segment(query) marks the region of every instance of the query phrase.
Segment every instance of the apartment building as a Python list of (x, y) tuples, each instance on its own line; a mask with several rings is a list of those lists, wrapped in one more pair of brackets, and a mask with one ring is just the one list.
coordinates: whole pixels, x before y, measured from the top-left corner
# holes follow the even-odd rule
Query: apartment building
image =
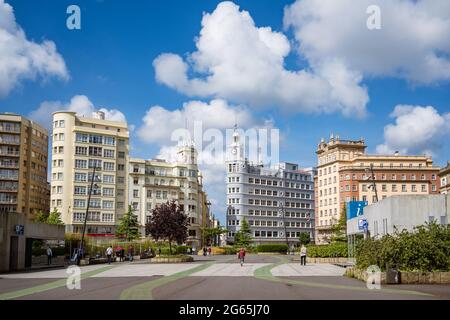
[(106, 120), (103, 112), (95, 112), (90, 118), (77, 116), (75, 112), (62, 111), (53, 113), (51, 188), (51, 209), (55, 208), (61, 213), (61, 217), (66, 226), (66, 232), (82, 233), (86, 213), (88, 197), (92, 178), (94, 180), (87, 218), (87, 233), (94, 235), (113, 235), (117, 224), (127, 209), (128, 186), (127, 181), (129, 150), (129, 131), (126, 123)]
[(130, 202), (141, 226), (142, 233), (145, 231), (145, 225), (151, 215), (151, 211), (159, 205), (168, 201), (175, 200), (181, 207), (189, 217), (189, 223), (187, 244), (198, 248), (202, 245), (201, 232), (201, 227), (210, 224), (207, 220), (209, 216), (209, 202), (206, 194), (203, 190), (203, 185), (202, 176), (198, 168), (197, 161), (197, 152), (191, 143), (179, 147), (177, 153), (177, 161), (173, 162), (157, 159), (152, 160), (134, 159), (130, 159), (129, 174), (129, 196)]
[(49, 212), (49, 205), (47, 175), (48, 145), (48, 134), (47, 130), (38, 124), (22, 116), (10, 113), (2, 113), (0, 116), (0, 212), (16, 212), (25, 214), (29, 219), (33, 219), (35, 214), (40, 211)]
[(227, 170), (227, 224), (228, 234), (227, 241), (233, 244), (235, 234), (240, 230), (244, 219), (248, 222), (251, 230), (252, 240), (255, 244), (264, 243), (286, 243), (290, 246), (299, 242), (300, 233), (309, 233), (312, 240), (314, 240), (314, 195), (313, 178), (315, 174), (315, 169), (299, 169), (298, 164), (282, 162), (271, 167), (266, 167), (260, 164), (252, 164), (244, 157), (243, 146), (240, 141), (239, 134), (235, 131), (233, 135), (233, 142), (229, 148), (229, 156), (226, 162)]
[(440, 183), (440, 188), (439, 192), (442, 194), (450, 194), (450, 162), (448, 162), (446, 167), (442, 168), (439, 173)]
[(331, 235), (331, 227), (339, 221), (344, 204), (350, 201), (365, 201), (370, 204), (394, 195), (435, 194), (439, 192), (440, 183), (438, 178), (439, 168), (434, 166), (431, 157), (423, 156), (409, 156), (401, 155), (397, 152), (392, 155), (369, 155), (365, 153), (366, 147), (363, 139), (357, 140), (342, 140), (337, 136), (332, 135), (327, 143), (322, 139), (316, 152), (318, 156), (316, 191), (316, 237), (318, 243), (327, 243)]

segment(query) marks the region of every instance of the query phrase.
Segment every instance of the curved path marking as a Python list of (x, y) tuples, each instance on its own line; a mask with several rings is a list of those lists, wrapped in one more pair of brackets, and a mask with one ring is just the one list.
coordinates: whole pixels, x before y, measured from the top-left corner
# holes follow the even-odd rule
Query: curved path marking
[(256, 269), (254, 273), (254, 277), (258, 279), (289, 284), (296, 285), (325, 288), (336, 289), (349, 290), (382, 293), (402, 294), (409, 295), (413, 295), (434, 297), (434, 295), (426, 293), (415, 291), (409, 290), (389, 289), (371, 290), (366, 288), (360, 287), (355, 287), (342, 285), (338, 285), (318, 283), (308, 281), (289, 279), (283, 278), (272, 275), (271, 270), (276, 267), (290, 262), (288, 259), (283, 257), (276, 257), (280, 262), (275, 263)]
[[(17, 298), (29, 295), (46, 291), (60, 287), (66, 286), (67, 278), (54, 281), (40, 285), (32, 287), (4, 293), (0, 295), (0, 300), (8, 300)], [(109, 266), (97, 269), (83, 273), (81, 273), (81, 280), (103, 272), (113, 268), (113, 266)]]
[[(215, 261), (210, 261), (200, 264), (199, 266), (180, 272), (167, 276), (148, 281), (131, 287), (123, 290), (120, 296), (120, 300), (153, 300), (152, 292), (155, 288), (180, 279), (187, 277), (192, 274), (199, 272), (208, 268), (217, 262)], [(236, 260), (234, 259), (236, 258), (225, 260), (226, 261)]]

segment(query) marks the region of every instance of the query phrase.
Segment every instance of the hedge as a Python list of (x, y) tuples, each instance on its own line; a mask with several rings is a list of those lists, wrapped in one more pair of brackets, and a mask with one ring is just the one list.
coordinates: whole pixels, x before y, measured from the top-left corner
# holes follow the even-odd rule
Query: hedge
[(361, 241), (357, 244), (355, 253), (357, 266), (363, 270), (374, 264), (385, 271), (386, 265), (392, 266), (402, 271), (417, 271), (421, 272), (442, 271), (450, 271), (450, 225), (443, 226), (433, 223), (417, 227), (411, 232), (404, 230), (400, 232), (398, 230), (391, 235), (386, 235), (377, 240), (370, 238)]
[(288, 249), (288, 248), (287, 244), (261, 244), (257, 246), (257, 251), (260, 252), (264, 252), (283, 253), (287, 253)]
[(337, 243), (333, 243), (326, 245), (313, 245), (307, 246), (307, 255), (308, 257), (317, 258), (340, 257), (347, 257), (348, 255), (348, 250), (347, 243), (341, 242), (335, 242)]

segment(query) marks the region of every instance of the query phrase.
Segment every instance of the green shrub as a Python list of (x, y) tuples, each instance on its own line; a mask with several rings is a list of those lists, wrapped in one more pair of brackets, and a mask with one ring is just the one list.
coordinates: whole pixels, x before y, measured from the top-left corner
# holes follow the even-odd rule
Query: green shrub
[(257, 246), (257, 251), (260, 252), (264, 252), (271, 253), (269, 252), (278, 253), (283, 253), (283, 254), (287, 253), (288, 249), (288, 248), (287, 244), (261, 244)]
[(224, 251), (224, 254), (228, 255), (233, 254), (237, 254), (237, 253), (239, 249), (237, 247), (229, 246), (225, 246), (223, 247)]
[(440, 225), (432, 223), (417, 227), (411, 232), (404, 230), (400, 232), (396, 231), (393, 235), (386, 235), (379, 239), (375, 240), (370, 238), (360, 241), (356, 247), (356, 263), (359, 268), (365, 269), (371, 265), (377, 265), (384, 271), (387, 264), (396, 267), (400, 270), (407, 271), (450, 271), (450, 225)]
[(307, 246), (307, 256), (310, 257), (317, 258), (340, 257), (347, 257), (348, 255), (348, 248), (346, 243), (338, 242), (334, 243), (333, 243), (326, 245), (315, 245)]
[(176, 246), (175, 250), (176, 254), (186, 254), (189, 247), (190, 250), (192, 250), (192, 247), (191, 246), (179, 245), (181, 246)]

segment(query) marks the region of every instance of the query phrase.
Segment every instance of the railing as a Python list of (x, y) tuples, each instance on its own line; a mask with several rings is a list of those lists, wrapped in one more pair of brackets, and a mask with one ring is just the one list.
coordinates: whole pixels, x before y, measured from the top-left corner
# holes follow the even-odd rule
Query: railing
[(2, 138), (0, 135), (0, 143), (5, 144), (14, 144), (19, 145), (20, 143), (20, 139), (8, 139)]
[(4, 162), (0, 162), (0, 167), (10, 168), (14, 168), (18, 169), (19, 168), (19, 164), (18, 162), (16, 163)]
[(19, 156), (20, 154), (20, 152), (19, 151), (13, 152), (9, 152), (0, 150), (0, 155), (5, 156)]
[(16, 133), (20, 133), (20, 127), (18, 128), (9, 128), (4, 126), (0, 126), (0, 132)]
[(0, 179), (3, 180), (18, 180), (19, 176), (17, 175), (0, 175)]

